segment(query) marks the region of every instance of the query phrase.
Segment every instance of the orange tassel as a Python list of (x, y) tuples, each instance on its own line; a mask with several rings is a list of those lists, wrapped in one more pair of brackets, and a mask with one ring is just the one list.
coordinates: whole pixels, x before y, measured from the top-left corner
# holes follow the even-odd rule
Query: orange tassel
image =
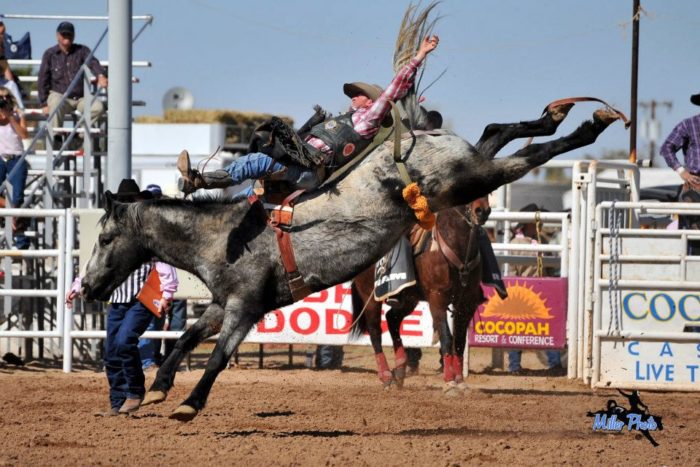
[(404, 188), (402, 193), (404, 199), (413, 210), (420, 227), (426, 230), (432, 229), (435, 223), (435, 215), (430, 210), (427, 199), (421, 193), (420, 187), (414, 182), (408, 185)]

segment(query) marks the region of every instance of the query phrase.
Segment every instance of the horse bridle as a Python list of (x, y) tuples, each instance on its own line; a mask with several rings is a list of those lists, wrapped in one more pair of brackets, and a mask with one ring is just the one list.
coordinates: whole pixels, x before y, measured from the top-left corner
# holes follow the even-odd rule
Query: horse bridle
[[(478, 223), (474, 218), (474, 213), (468, 205), (465, 214), (455, 208), (455, 210), (460, 216), (470, 227), (470, 233), (467, 244), (464, 260), (460, 260), (457, 255), (440, 234), (437, 224), (433, 229), (435, 239), (442, 254), (458, 271), (462, 285), (465, 285), (467, 275), (471, 273), (476, 267), (480, 260), (480, 254), (478, 248), (474, 249), (478, 241), (476, 237), (478, 234)], [(474, 257), (470, 260), (475, 249)]]

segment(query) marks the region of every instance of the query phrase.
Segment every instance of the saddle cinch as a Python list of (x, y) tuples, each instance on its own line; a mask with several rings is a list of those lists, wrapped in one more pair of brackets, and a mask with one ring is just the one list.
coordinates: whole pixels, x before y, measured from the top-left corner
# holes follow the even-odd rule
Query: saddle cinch
[[(260, 202), (267, 213), (267, 224), (275, 232), (282, 262), (293, 299), (295, 303), (312, 293), (298, 269), (291, 241), (291, 229), (293, 222), (294, 207), (298, 197), (306, 190), (292, 190), (287, 182), (275, 180), (274, 176), (266, 180), (258, 180), (254, 186), (254, 195), (249, 198), (249, 204)], [(300, 148), (300, 137), (295, 133), (293, 137), (277, 120), (267, 126), (275, 130), (267, 136), (265, 144), (270, 150), (274, 150), (275, 154), (268, 154), (273, 157), (282, 159), (279, 152), (280, 146), (291, 150), (285, 154), (295, 162), (299, 163), (303, 159), (302, 165), (309, 167), (311, 161), (318, 169), (320, 178), (324, 180), (320, 188), (343, 175), (388, 138), (394, 129), (394, 121), (399, 121), (399, 132), (403, 129), (399, 118), (386, 118), (379, 131), (367, 148), (329, 175), (323, 165), (318, 165), (318, 161), (303, 157), (298, 155), (307, 152)], [(255, 150), (261, 150), (259, 145)], [(261, 144), (259, 139), (256, 144)]]

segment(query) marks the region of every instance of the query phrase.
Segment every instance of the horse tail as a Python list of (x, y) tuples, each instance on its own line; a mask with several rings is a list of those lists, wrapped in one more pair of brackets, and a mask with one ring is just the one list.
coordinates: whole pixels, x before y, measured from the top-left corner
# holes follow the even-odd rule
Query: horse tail
[[(351, 285), (351, 293), (353, 313), (352, 318), (352, 324), (350, 332), (350, 340), (353, 341), (359, 339), (362, 335), (368, 331), (368, 326), (364, 311), (366, 308), (366, 304), (358, 290), (354, 280)], [(367, 298), (368, 301), (372, 299), (371, 293)]]

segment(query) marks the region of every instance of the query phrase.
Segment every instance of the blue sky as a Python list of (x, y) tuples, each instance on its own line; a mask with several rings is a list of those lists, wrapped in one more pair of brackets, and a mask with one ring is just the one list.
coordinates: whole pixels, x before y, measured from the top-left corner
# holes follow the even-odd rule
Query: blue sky
[[(336, 113), (349, 105), (341, 89), (342, 82), (361, 80), (386, 85), (392, 77), (391, 60), (396, 33), (407, 2), (379, 0), (328, 1), (216, 0), (134, 0), (133, 14), (153, 14), (155, 19), (134, 45), (133, 59), (152, 61), (152, 68), (133, 70), (142, 82), (134, 86), (134, 98), (147, 101), (147, 107), (134, 109), (134, 115), (162, 113), (162, 96), (170, 87), (183, 86), (193, 91), (196, 108), (228, 108), (290, 115), (300, 124), (310, 114), (312, 105), (317, 103)], [(444, 76), (426, 93), (428, 107), (439, 109), (456, 132), (474, 143), (487, 123), (535, 119), (548, 102), (565, 96), (588, 95), (601, 97), (630, 115), (631, 23), (632, 0), (444, 0), (436, 9), (442, 17), (435, 29), (442, 39), (438, 50), (430, 57), (424, 82), (429, 82), (446, 69)], [(697, 0), (641, 0), (646, 14), (642, 16), (640, 40), (639, 101), (673, 101), (673, 110), (659, 109), (663, 139), (677, 122), (700, 111), (689, 102), (689, 95), (700, 92), (700, 16)], [(107, 15), (107, 1), (86, 0), (2, 2), (0, 13), (26, 14)], [(16, 37), (31, 30), (34, 58), (40, 58), (44, 49), (54, 44), (57, 20), (6, 20), (8, 31)], [(629, 147), (629, 133), (616, 123), (592, 147), (575, 152), (569, 158)], [(77, 41), (92, 47), (106, 26), (106, 22), (76, 21)], [(571, 130), (597, 107), (592, 104), (579, 104), (559, 132)], [(639, 138), (640, 155), (646, 158), (647, 142)], [(107, 58), (107, 43), (97, 50), (97, 57)], [(640, 120), (648, 115), (640, 108)]]

